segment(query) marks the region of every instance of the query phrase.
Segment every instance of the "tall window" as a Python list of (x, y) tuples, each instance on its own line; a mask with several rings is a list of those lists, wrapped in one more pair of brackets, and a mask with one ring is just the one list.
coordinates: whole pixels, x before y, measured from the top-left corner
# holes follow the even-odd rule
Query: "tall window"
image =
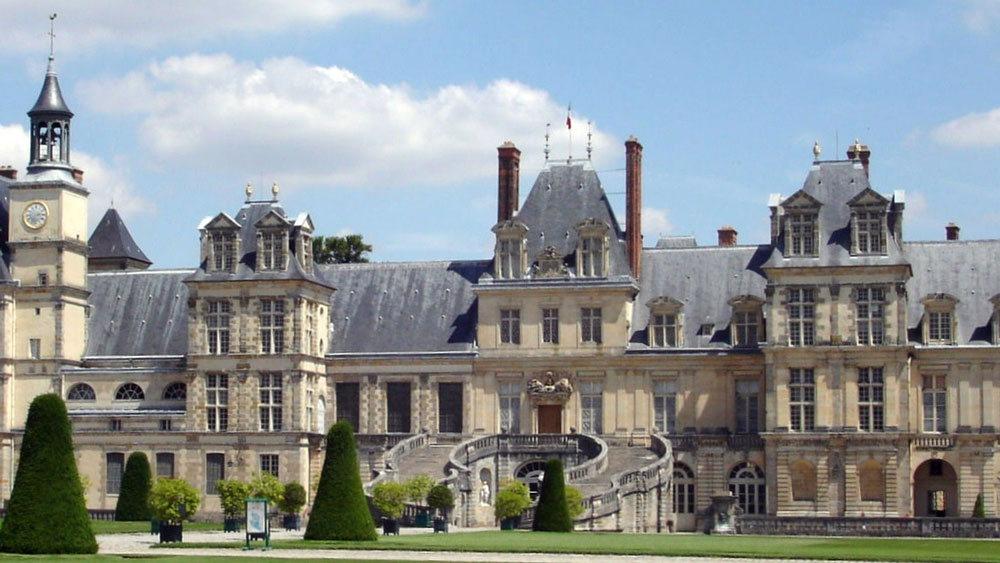
[(654, 426), (662, 432), (668, 433), (672, 433), (676, 432), (676, 381), (654, 381), (654, 388), (653, 398), (654, 406)]
[(206, 377), (206, 402), (207, 430), (210, 431), (222, 432), (228, 429), (228, 374), (208, 374)]
[(673, 468), (673, 512), (676, 514), (693, 514), (695, 511), (695, 484), (693, 471), (685, 464), (679, 462), (675, 462)]
[(280, 373), (265, 373), (260, 375), (260, 384), (259, 391), (260, 405), (259, 409), (260, 431), (280, 431), (282, 427), (282, 377)]
[(174, 478), (174, 454), (169, 452), (161, 452), (156, 454), (156, 476), (159, 477)]
[(951, 343), (952, 339), (952, 332), (951, 328), (952, 322), (952, 315), (950, 311), (945, 311), (941, 312), (928, 312), (928, 337), (930, 342), (937, 343)]
[(498, 277), (502, 279), (515, 279), (521, 277), (521, 259), (522, 249), (521, 240), (512, 238), (501, 238), (498, 243), (498, 254), (499, 268)]
[(652, 334), (652, 340), (651, 345), (655, 347), (677, 347), (678, 316), (674, 314), (663, 314), (653, 313), (650, 327)]
[(555, 344), (559, 344), (559, 310), (555, 308), (547, 308), (542, 310), (542, 330), (544, 343)]
[(879, 367), (871, 367), (869, 368), (859, 368), (858, 375), (858, 390), (859, 424), (860, 430), (872, 432), (884, 430), (884, 391), (883, 368)]
[(738, 506), (742, 509), (744, 514), (764, 514), (766, 510), (766, 484), (764, 472), (757, 466), (750, 462), (743, 462), (734, 467), (729, 476), (729, 489), (731, 494), (736, 496)]
[(260, 473), (271, 473), (275, 478), (279, 477), (279, 454), (262, 454), (259, 459), (260, 463)]
[(500, 309), (500, 339), (501, 343), (512, 344), (520, 344), (521, 340), (520, 333), (520, 310), (516, 309)]
[(790, 427), (792, 431), (801, 432), (809, 432), (815, 430), (815, 394), (814, 369), (793, 368), (790, 371), (789, 392)]
[(212, 235), (212, 239), (214, 259), (214, 271), (221, 271), (232, 272), (235, 270), (236, 256), (236, 237), (234, 233), (227, 233), (217, 232)]
[(816, 215), (804, 213), (796, 213), (789, 216), (788, 222), (791, 238), (789, 246), (790, 255), (795, 256), (814, 256), (817, 250), (815, 228), (816, 230)]
[(226, 300), (212, 300), (207, 303), (208, 308), (206, 322), (208, 349), (208, 354), (228, 354), (230, 350), (230, 325), (231, 303)]
[(734, 345), (742, 347), (758, 346), (759, 338), (760, 312), (758, 308), (754, 310), (746, 311), (737, 310), (733, 312), (733, 317), (732, 322), (734, 333)]
[(581, 383), (580, 388), (581, 414), (581, 427), (583, 432), (598, 434), (602, 433), (603, 404), (601, 383), (593, 381), (586, 381)]
[(885, 238), (883, 226), (883, 215), (881, 212), (869, 211), (860, 211), (855, 214), (855, 219), (857, 252), (860, 254), (883, 254), (885, 251)]
[(581, 340), (585, 342), (602, 343), (601, 308), (581, 308)]
[(438, 409), (439, 413), (438, 431), (442, 433), (461, 433), (463, 425), (463, 405), (464, 401), (463, 394), (462, 383), (450, 383), (442, 382), (438, 384)]
[(520, 387), (518, 383), (514, 382), (504, 382), (499, 384), (500, 426), (502, 432), (505, 431), (512, 434), (520, 434)]
[(305, 353), (310, 355), (323, 353), (317, 349), (316, 343), (318, 308), (318, 304), (310, 301), (306, 305), (305, 340)]
[(945, 432), (947, 421), (946, 401), (947, 395), (945, 375), (930, 375), (922, 377), (923, 389), (923, 432)]
[(261, 306), (260, 319), (260, 338), (262, 354), (282, 354), (284, 349), (284, 323), (285, 301), (278, 299), (264, 299), (259, 302)]
[(815, 300), (814, 289), (808, 288), (794, 288), (788, 290), (788, 300), (787, 304), (789, 335), (789, 345), (794, 346), (809, 346), (814, 344), (814, 330)]
[(108, 453), (106, 456), (106, 493), (116, 495), (120, 493), (121, 486), (124, 469), (124, 453)]
[(28, 354), (30, 359), (41, 359), (41, 339), (35, 338), (30, 338), (29, 341), (29, 347)]
[[(336, 420), (349, 422), (355, 433), (359, 432), (359, 415), (360, 387), (359, 383), (353, 382), (338, 382), (335, 387), (336, 407)], [(320, 432), (327, 430), (321, 427)]]
[(856, 291), (857, 336), (859, 345), (882, 345), (884, 341), (884, 321), (885, 289), (881, 287), (860, 287)]
[(282, 269), (284, 265), (284, 234), (280, 232), (275, 232), (261, 232), (261, 267), (266, 270), (275, 270)]
[(206, 472), (205, 470), (206, 479), (205, 490), (206, 494), (215, 495), (219, 494), (217, 482), (225, 479), (225, 456), (221, 453), (208, 453), (206, 456)]
[(583, 236), (580, 240), (580, 264), (581, 270), (578, 274), (583, 277), (599, 277), (603, 276), (604, 251), (603, 236)]
[(739, 433), (758, 433), (759, 396), (759, 389), (757, 381), (736, 381), (736, 431)]

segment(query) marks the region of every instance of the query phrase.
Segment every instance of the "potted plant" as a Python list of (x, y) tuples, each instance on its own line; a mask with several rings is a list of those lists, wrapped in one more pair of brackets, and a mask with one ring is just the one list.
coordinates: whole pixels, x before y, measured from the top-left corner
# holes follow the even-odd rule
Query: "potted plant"
[(159, 478), (149, 493), (149, 506), (154, 516), (160, 523), (160, 542), (182, 542), (182, 522), (193, 517), (200, 503), (199, 493), (183, 479)]
[(436, 516), (434, 519), (434, 532), (448, 532), (448, 512), (454, 505), (454, 496), (452, 490), (444, 484), (438, 484), (431, 488), (427, 495), (426, 499), (427, 505), (436, 510)]
[(224, 532), (237, 532), (241, 529), (242, 515), (245, 509), (245, 499), (250, 498), (250, 484), (236, 480), (221, 480), (217, 482), (217, 487), (220, 498), (220, 502), (224, 513)]
[(302, 485), (294, 481), (284, 485), (284, 493), (278, 507), (284, 512), (283, 523), (285, 530), (300, 530), (300, 511), (307, 501), (306, 491)]
[(495, 496), (494, 510), (496, 518), (500, 521), (502, 530), (512, 530), (517, 528), (520, 522), (520, 516), (523, 511), (530, 506), (531, 502), (528, 489), (522, 482), (516, 480), (508, 479), (502, 482), (500, 488)]
[[(407, 493), (407, 501), (419, 505), (423, 505), (430, 490), (435, 484), (434, 480), (429, 476), (425, 474), (421, 474), (413, 477), (404, 483)], [(430, 524), (430, 516), (428, 512), (424, 510), (420, 510), (415, 516), (413, 525), (417, 527), (428, 527)]]
[(399, 535), (399, 525), (398, 520), (402, 514), (405, 506), (406, 492), (405, 487), (399, 483), (384, 481), (375, 485), (372, 489), (373, 504), (383, 515), (383, 531), (384, 535), (394, 534)]

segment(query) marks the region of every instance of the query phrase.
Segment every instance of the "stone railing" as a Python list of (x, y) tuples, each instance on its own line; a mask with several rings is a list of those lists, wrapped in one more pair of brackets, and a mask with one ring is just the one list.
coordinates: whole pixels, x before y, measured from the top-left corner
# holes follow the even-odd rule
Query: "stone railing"
[(914, 437), (912, 443), (915, 448), (921, 450), (946, 450), (955, 447), (955, 440), (954, 436), (944, 435), (921, 435)]
[(607, 464), (607, 445), (596, 437), (584, 434), (546, 434), (530, 435), (508, 434), (494, 434), (469, 440), (460, 444), (450, 452), (447, 470), (448, 475), (439, 482), (451, 486), (456, 486), (460, 491), (471, 488), (469, 465), (481, 459), (508, 452), (549, 454), (556, 453), (579, 453), (590, 459), (568, 471), (570, 474), (575, 469), (582, 467), (581, 474), (585, 476), (604, 469)]
[(893, 518), (871, 517), (802, 517), (748, 516), (738, 517), (737, 528), (740, 534), (779, 535), (852, 536), (887, 537), (945, 537), (968, 538), (1000, 538), (1000, 519), (950, 518)]
[(400, 442), (411, 437), (411, 435), (405, 434), (357, 434), (355, 437), (356, 449), (390, 449)]
[(379, 472), (377, 476), (366, 485), (366, 494), (370, 494), (371, 488), (380, 482), (395, 480), (399, 465), (401, 459), (413, 451), (428, 446), (430, 441), (430, 434), (425, 432), (417, 435), (407, 437), (403, 436), (383, 456), (385, 468)]

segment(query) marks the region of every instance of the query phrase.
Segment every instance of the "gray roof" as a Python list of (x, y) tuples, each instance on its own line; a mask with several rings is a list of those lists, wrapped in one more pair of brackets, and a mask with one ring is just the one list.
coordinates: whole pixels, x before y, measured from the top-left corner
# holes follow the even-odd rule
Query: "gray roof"
[[(643, 249), (639, 296), (636, 297), (629, 350), (644, 350), (648, 341), (649, 301), (666, 296), (683, 303), (682, 312), (684, 316), (682, 348), (729, 347), (730, 299), (742, 295), (753, 295), (763, 299), (766, 281), (760, 270), (760, 265), (770, 253), (770, 245), (754, 246), (710, 247), (671, 249)], [(714, 324), (713, 334), (699, 335), (701, 325), (708, 323)]]
[(89, 240), (89, 259), (107, 259), (120, 258), (133, 260), (147, 264), (152, 263), (135, 242), (120, 216), (114, 208), (109, 208), (95, 229)]
[(914, 275), (906, 284), (908, 303), (908, 326), (912, 344), (921, 341), (920, 324), (924, 314), (921, 299), (930, 294), (945, 293), (959, 299), (955, 310), (958, 329), (955, 341), (959, 344), (988, 344), (990, 339), (990, 319), (993, 313), (993, 305), (989, 300), (1000, 292), (1000, 240), (976, 241), (910, 242), (903, 244)]
[(46, 75), (39, 96), (34, 105), (28, 113), (29, 116), (46, 113), (57, 113), (70, 117), (74, 116), (68, 107), (62, 95), (58, 80), (53, 65), (53, 58), (50, 56)]
[(473, 286), (477, 279), (492, 267), (492, 261), (336, 264), (319, 266), (337, 290), (332, 297), (331, 308), (332, 333), (328, 353), (338, 354), (473, 352), (474, 347), (477, 312)]
[(187, 353), (187, 308), (188, 290), (182, 281), (191, 274), (192, 270), (161, 270), (96, 273), (88, 274), (88, 286), (91, 292), (88, 302), (90, 309), (85, 356), (132, 356), (181, 355)]
[(575, 227), (586, 218), (594, 218), (608, 224), (610, 244), (608, 276), (631, 275), (625, 253), (623, 241), (624, 236), (596, 173), (588, 164), (550, 164), (540, 172), (524, 204), (514, 218), (529, 227), (527, 235), (527, 254), (529, 265), (536, 263), (538, 254), (547, 246), (553, 246), (564, 258), (564, 262), (571, 270), (575, 268), (575, 253), (578, 239)]

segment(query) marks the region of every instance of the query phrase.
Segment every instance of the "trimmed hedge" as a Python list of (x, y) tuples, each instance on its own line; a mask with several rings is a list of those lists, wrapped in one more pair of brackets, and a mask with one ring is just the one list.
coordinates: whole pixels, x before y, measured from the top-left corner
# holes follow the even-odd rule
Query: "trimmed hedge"
[(533, 530), (538, 531), (561, 532), (571, 532), (573, 528), (573, 523), (570, 516), (566, 499), (563, 467), (560, 459), (549, 459), (546, 466), (539, 499), (533, 523)]
[(149, 521), (151, 517), (151, 512), (148, 505), (148, 498), (151, 485), (151, 470), (147, 456), (141, 452), (133, 452), (128, 458), (123, 477), (115, 514), (115, 521)]
[(374, 541), (378, 538), (362, 487), (353, 432), (349, 423), (342, 421), (331, 426), (326, 438), (326, 452), (320, 480), (304, 538), (308, 540), (339, 540)]
[(98, 546), (90, 525), (75, 461), (70, 425), (64, 403), (58, 395), (46, 394), (35, 397), (29, 408), (18, 468), (6, 516), (0, 529), (0, 551), (25, 554), (96, 553)]

